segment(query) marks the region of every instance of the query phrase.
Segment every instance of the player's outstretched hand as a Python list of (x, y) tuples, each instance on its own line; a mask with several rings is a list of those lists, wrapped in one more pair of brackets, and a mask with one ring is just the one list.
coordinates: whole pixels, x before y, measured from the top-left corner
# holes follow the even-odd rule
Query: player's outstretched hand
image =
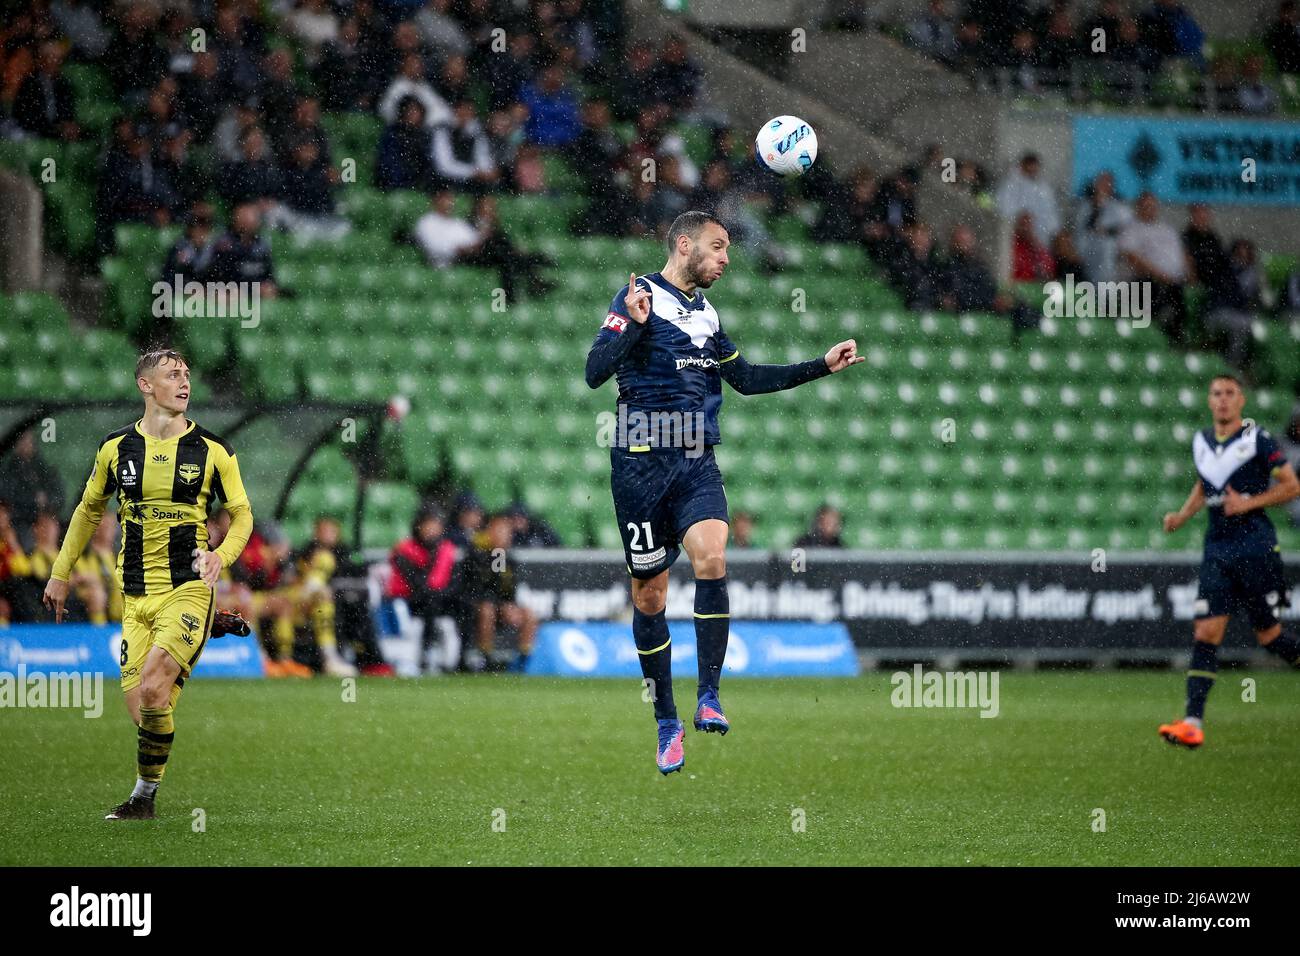
[(51, 578), (48, 582), (42, 597), (42, 602), (46, 608), (54, 611), (56, 623), (61, 623), (65, 612), (64, 606), (69, 590), (69, 582)]
[(218, 582), (222, 568), (220, 556), (216, 552), (199, 549), (195, 549), (192, 553), (195, 559), (194, 564), (194, 570), (198, 572), (202, 581), (210, 587), (215, 587)]
[(631, 318), (638, 323), (645, 323), (648, 319), (650, 312), (650, 304), (651, 298), (650, 293), (637, 287), (635, 273), (630, 276), (628, 293), (625, 297), (625, 305)]
[(865, 357), (858, 356), (856, 350), (856, 341), (851, 339), (834, 345), (826, 354), (824, 359), (831, 373), (836, 373), (850, 366), (865, 361)]
[(1169, 512), (1164, 515), (1163, 522), (1163, 529), (1166, 534), (1170, 534), (1178, 530), (1183, 523), (1179, 514), (1175, 512)]

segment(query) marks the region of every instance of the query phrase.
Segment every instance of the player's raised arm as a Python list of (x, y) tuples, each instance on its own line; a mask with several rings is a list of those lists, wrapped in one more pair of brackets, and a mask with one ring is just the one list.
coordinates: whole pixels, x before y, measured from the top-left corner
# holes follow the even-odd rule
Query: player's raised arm
[(106, 502), (114, 489), (113, 465), (114, 445), (104, 442), (97, 453), (91, 474), (86, 483), (82, 497), (70, 520), (57, 558), (53, 565), (42, 599), (44, 606), (54, 612), (56, 622), (61, 623), (69, 587), (69, 580), (75, 563), (81, 556), (103, 517)]
[(720, 328), (717, 337), (721, 359), (720, 369), (722, 377), (738, 392), (745, 395), (768, 393), (792, 388), (842, 370), (865, 360), (856, 354), (856, 341), (850, 340), (836, 344), (822, 357), (788, 365), (754, 365), (743, 358)]
[(614, 374), (625, 357), (640, 338), (647, 326), (651, 308), (651, 295), (632, 274), (628, 285), (615, 296), (606, 317), (588, 354), (585, 375), (586, 383), (592, 388), (598, 388)]
[(1163, 520), (1163, 528), (1166, 533), (1172, 533), (1176, 531), (1200, 511), (1204, 504), (1205, 499), (1202, 482), (1198, 477), (1195, 483), (1182, 507), (1176, 512), (1166, 513)]

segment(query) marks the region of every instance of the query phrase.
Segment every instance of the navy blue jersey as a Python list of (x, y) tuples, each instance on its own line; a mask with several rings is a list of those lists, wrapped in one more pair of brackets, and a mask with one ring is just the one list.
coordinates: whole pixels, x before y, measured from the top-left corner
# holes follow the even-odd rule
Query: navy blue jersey
[(1226, 486), (1243, 495), (1258, 495), (1269, 488), (1273, 471), (1285, 463), (1285, 456), (1270, 434), (1248, 421), (1242, 428), (1223, 438), (1217, 437), (1212, 427), (1197, 433), (1193, 441), (1193, 459), (1201, 482), (1208, 514), (1208, 523), (1205, 538), (1206, 551), (1229, 551), (1235, 553), (1255, 553), (1275, 550), (1278, 544), (1274, 527), (1263, 509), (1255, 509), (1240, 515), (1226, 516), (1223, 511)]
[[(625, 304), (626, 285), (615, 295), (586, 361), (586, 382), (595, 389), (615, 374), (620, 408), (652, 425), (645, 431), (621, 431), (613, 447), (648, 445), (658, 447), (697, 443), (710, 446), (721, 442), (718, 418), (722, 402), (721, 383), (724, 378), (741, 394), (753, 394), (790, 388), (830, 373), (823, 358), (785, 366), (752, 365), (745, 360), (723, 331), (716, 311), (701, 291), (689, 297), (657, 273), (636, 279), (638, 288), (651, 292), (650, 315), (644, 324), (631, 319)], [(676, 428), (691, 428), (694, 434), (682, 442)]]

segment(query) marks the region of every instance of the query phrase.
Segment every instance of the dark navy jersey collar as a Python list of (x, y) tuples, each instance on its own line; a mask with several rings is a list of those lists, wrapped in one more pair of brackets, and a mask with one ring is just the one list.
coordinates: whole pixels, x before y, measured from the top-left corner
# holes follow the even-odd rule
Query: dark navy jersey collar
[(1218, 433), (1213, 425), (1209, 426), (1203, 433), (1206, 440), (1211, 446), (1216, 446), (1220, 445), (1225, 447), (1244, 435), (1249, 426), (1244, 421), (1242, 426), (1222, 439), (1218, 438)]
[(693, 299), (688, 297), (677, 287), (663, 277), (660, 271), (643, 277), (674, 295), (677, 300), (686, 308), (696, 310), (704, 308), (704, 298), (701, 291), (697, 290)]

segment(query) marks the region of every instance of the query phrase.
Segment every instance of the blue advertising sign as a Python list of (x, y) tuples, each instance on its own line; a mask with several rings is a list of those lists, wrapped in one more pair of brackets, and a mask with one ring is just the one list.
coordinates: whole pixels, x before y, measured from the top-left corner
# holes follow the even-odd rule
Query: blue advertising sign
[[(838, 623), (738, 621), (732, 623), (723, 673), (729, 676), (780, 677), (809, 676), (857, 676), (858, 659), (845, 625)], [(549, 622), (540, 627), (526, 673), (551, 676), (640, 677), (641, 672), (630, 623), (608, 622)], [(674, 676), (693, 677), (697, 674), (695, 629), (692, 620), (669, 621)]]
[[(12, 625), (0, 631), (0, 672), (18, 673), (20, 669), (29, 674), (69, 672), (102, 673), (106, 679), (120, 679), (120, 645), (122, 632), (120, 625), (48, 624)], [(209, 640), (193, 673), (200, 678), (263, 677), (261, 658), (255, 636), (227, 636)]]
[(1183, 204), (1194, 202), (1258, 205), (1300, 205), (1300, 123), (1215, 119), (1192, 119), (1080, 115), (1073, 117), (1073, 156), (1072, 195), (1080, 195), (1088, 182), (1105, 169), (1114, 174), (1119, 195), (1130, 201), (1142, 191), (1151, 191), (1161, 200)]

